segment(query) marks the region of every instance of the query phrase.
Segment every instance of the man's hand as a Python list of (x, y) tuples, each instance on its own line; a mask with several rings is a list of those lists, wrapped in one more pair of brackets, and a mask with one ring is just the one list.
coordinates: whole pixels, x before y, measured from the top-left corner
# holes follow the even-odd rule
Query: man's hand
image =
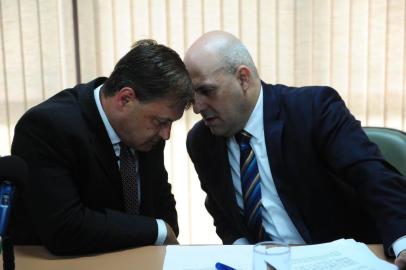
[(164, 245), (177, 245), (179, 244), (177, 240), (176, 236), (173, 230), (170, 225), (165, 222), (166, 227), (167, 231), (167, 235), (166, 240), (165, 239)]
[(395, 260), (394, 262), (397, 267), (398, 265), (398, 268), (402, 270), (405, 269), (406, 269), (406, 250), (403, 250)]

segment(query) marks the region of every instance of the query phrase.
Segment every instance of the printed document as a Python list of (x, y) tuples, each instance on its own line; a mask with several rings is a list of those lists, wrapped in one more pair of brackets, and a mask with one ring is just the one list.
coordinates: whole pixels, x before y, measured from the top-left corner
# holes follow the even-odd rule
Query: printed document
[[(397, 270), (397, 266), (380, 259), (373, 254), (365, 244), (357, 242), (352, 239), (341, 239), (332, 242), (314, 245), (296, 246), (291, 247), (292, 270)], [(220, 262), (239, 270), (252, 270), (253, 261), (253, 245), (209, 245), (181, 246), (167, 246), (163, 270), (215, 270), (215, 263)], [(271, 265), (273, 261), (268, 261)]]

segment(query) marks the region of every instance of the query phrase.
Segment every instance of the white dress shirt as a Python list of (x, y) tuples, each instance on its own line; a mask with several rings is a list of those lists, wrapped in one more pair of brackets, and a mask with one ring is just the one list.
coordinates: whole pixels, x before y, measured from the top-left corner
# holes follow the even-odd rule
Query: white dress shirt
[[(305, 244), (305, 243), (286, 211), (278, 195), (273, 179), (269, 164), (265, 143), (263, 119), (263, 92), (261, 86), (260, 94), (257, 103), (244, 129), (251, 134), (250, 144), (257, 160), (258, 168), (261, 179), (261, 188), (262, 200), (261, 198), (263, 224), (265, 231), (271, 236), (274, 241), (280, 241), (295, 244)], [(228, 153), (231, 169), (231, 173), (238, 206), (243, 210), (243, 200), (240, 176), (240, 153), (239, 146), (234, 137), (227, 138)], [(240, 239), (234, 244), (243, 244), (247, 243), (245, 239)]]
[[(406, 236), (403, 236), (395, 241), (392, 246), (392, 249), (389, 250), (389, 253), (398, 256), (401, 251), (406, 250)], [(393, 248), (393, 253), (392, 251)]]
[[(107, 117), (101, 104), (100, 97), (100, 90), (103, 84), (95, 89), (94, 94), (95, 101), (100, 115), (102, 119), (104, 125), (106, 129), (116, 155), (118, 157), (120, 156), (120, 148), (119, 144), (121, 141), (117, 134), (114, 130), (109, 122)], [(162, 245), (167, 237), (167, 230), (164, 221), (160, 219), (156, 219), (158, 227), (158, 233), (157, 238), (154, 245)], [(138, 197), (141, 201), (140, 182), (140, 177), (138, 167), (138, 158), (136, 158), (136, 171), (137, 176), (136, 178), (138, 189)], [(133, 149), (131, 149), (135, 157), (137, 157), (137, 152)], [(118, 160), (118, 166), (120, 166), (120, 162), (119, 157)]]

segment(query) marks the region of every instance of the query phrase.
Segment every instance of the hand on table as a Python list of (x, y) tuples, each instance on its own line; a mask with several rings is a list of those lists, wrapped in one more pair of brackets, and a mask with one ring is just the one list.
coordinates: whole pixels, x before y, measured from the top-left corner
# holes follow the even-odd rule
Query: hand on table
[(399, 269), (404, 270), (402, 269), (406, 269), (406, 250), (403, 250), (395, 260), (394, 262), (396, 266), (397, 265)]
[(167, 231), (167, 236), (165, 240), (164, 245), (177, 245), (180, 243), (177, 240), (176, 236), (173, 230), (169, 224), (165, 223)]

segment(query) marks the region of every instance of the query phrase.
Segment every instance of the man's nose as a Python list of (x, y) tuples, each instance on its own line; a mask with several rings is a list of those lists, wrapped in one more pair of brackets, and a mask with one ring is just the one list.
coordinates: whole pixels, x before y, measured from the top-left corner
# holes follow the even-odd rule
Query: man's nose
[(170, 137), (171, 127), (172, 123), (170, 123), (162, 127), (161, 128), (159, 132), (159, 136), (164, 140), (168, 140)]
[(203, 97), (201, 95), (197, 94), (195, 94), (194, 99), (193, 105), (193, 109), (194, 113), (199, 114), (200, 114), (202, 110), (203, 110), (207, 107)]

